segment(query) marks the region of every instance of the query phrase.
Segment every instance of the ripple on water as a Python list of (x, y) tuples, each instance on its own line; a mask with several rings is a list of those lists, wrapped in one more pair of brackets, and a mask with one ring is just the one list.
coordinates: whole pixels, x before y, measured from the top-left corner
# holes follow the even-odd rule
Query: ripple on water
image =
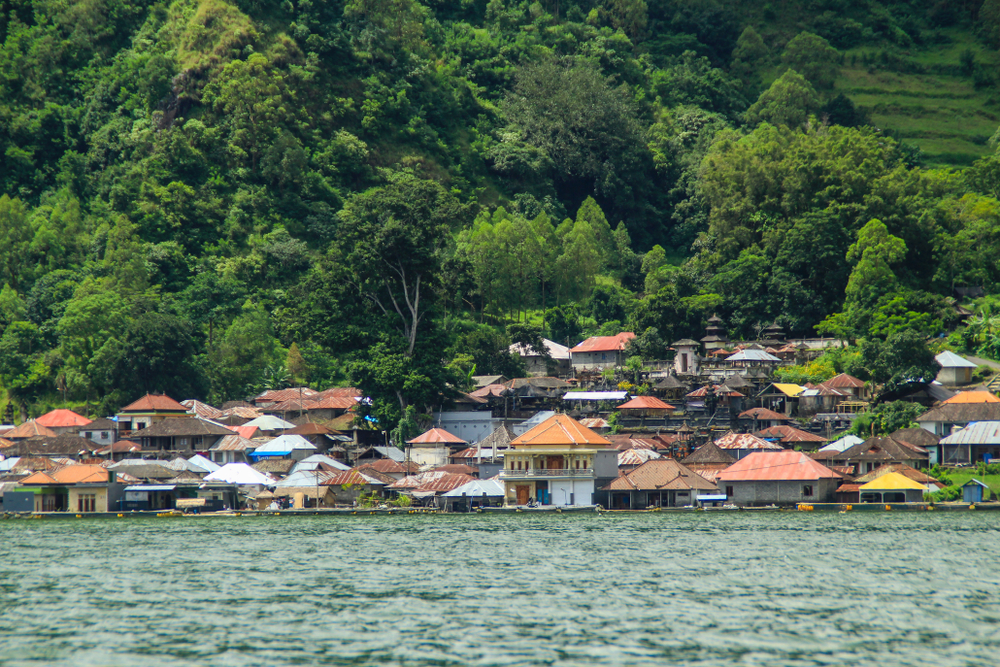
[(0, 665), (491, 665), (701, 665), (992, 664), (1000, 643), (1000, 575), (974, 557), (1000, 551), (1000, 514), (862, 514), (718, 513), (613, 516), (298, 517), (184, 521), (4, 522), (0, 526)]

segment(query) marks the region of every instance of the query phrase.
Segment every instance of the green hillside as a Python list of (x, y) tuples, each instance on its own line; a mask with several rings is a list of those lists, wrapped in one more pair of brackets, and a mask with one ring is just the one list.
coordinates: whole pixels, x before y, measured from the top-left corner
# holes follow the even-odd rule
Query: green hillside
[[(571, 345), (587, 336), (629, 330), (640, 334), (630, 356), (662, 359), (671, 340), (700, 335), (708, 316), (719, 314), (733, 338), (752, 338), (776, 320), (793, 336), (833, 335), (854, 343), (851, 371), (887, 384), (929, 372), (926, 363), (900, 369), (897, 348), (925, 359), (927, 339), (997, 357), (1000, 339), (991, 304), (1000, 275), (1000, 162), (991, 140), (998, 128), (1000, 0), (949, 2), (850, 0), (582, 0), (525, 2), (512, 0), (0, 0), (0, 381), (9, 418), (22, 419), (59, 403), (102, 415), (145, 390), (221, 402), (290, 383), (359, 385), (372, 399), (371, 416), (390, 426), (452, 398), (473, 373), (522, 373), (510, 342), (535, 343), (542, 335)], [(957, 287), (984, 288), (977, 316), (964, 328), (953, 298)]]

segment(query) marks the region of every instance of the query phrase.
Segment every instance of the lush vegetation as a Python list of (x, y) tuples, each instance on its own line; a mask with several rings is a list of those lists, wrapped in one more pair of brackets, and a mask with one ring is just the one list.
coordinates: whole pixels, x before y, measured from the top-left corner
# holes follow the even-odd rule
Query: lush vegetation
[[(751, 0), (590, 0), (562, 2), (369, 0), (0, 0), (0, 381), (12, 412), (25, 416), (60, 402), (103, 414), (145, 390), (222, 401), (290, 382), (359, 384), (372, 398), (375, 417), (389, 425), (441, 401), (476, 371), (518, 373), (520, 361), (505, 352), (510, 341), (563, 340), (624, 328), (644, 334), (634, 354), (656, 358), (674, 338), (699, 335), (709, 314), (719, 312), (733, 336), (753, 336), (774, 320), (796, 336), (823, 332), (856, 343), (854, 372), (892, 389), (933, 372), (923, 340), (955, 329), (954, 287), (981, 286), (993, 293), (1000, 275), (1000, 158), (993, 151), (1000, 4), (996, 1)], [(949, 92), (967, 113), (931, 111), (938, 134), (927, 137), (901, 122), (901, 105), (873, 100), (868, 79), (892, 75), (913, 109)], [(989, 299), (971, 325), (947, 340), (950, 345), (998, 356), (1000, 321)], [(964, 146), (921, 151), (917, 144), (963, 134)], [(918, 86), (904, 77), (946, 77), (948, 86)]]

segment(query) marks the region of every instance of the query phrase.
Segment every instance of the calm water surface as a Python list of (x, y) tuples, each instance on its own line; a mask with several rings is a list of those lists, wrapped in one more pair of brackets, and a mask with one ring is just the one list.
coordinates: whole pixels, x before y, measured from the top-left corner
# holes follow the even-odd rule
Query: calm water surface
[(920, 514), (854, 512), (597, 516), (265, 517), (218, 519), (3, 521), (0, 530), (0, 665), (665, 665), (997, 665), (1000, 658), (1000, 513)]

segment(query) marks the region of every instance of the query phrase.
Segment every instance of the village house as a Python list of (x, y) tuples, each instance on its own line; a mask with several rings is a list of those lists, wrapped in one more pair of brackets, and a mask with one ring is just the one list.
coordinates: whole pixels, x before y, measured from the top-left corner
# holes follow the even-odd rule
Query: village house
[(717, 493), (718, 489), (714, 484), (674, 459), (656, 458), (645, 462), (620, 476), (602, 489), (609, 494), (608, 507), (618, 509), (632, 509), (656, 507), (694, 506), (697, 495)]
[(689, 339), (684, 339), (673, 342), (672, 346), (675, 350), (674, 365), (674, 372), (678, 375), (698, 375), (700, 360), (698, 353), (700, 346), (699, 342)]
[(729, 502), (740, 506), (785, 505), (800, 503), (821, 503), (833, 501), (842, 476), (799, 451), (786, 450), (778, 452), (753, 452), (717, 475), (717, 483), (721, 492), (725, 494)]
[(542, 342), (549, 356), (548, 360), (534, 349), (522, 344), (512, 344), (509, 348), (510, 354), (518, 354), (525, 363), (528, 375), (555, 376), (562, 376), (567, 375), (571, 372), (570, 349), (553, 341), (543, 338)]
[(932, 450), (935, 454), (934, 458), (942, 464), (955, 465), (969, 465), (980, 462), (990, 463), (995, 459), (1000, 461), (1000, 421), (983, 421), (973, 423), (942, 438)]
[(132, 431), (140, 431), (162, 421), (170, 419), (186, 419), (191, 418), (187, 408), (167, 395), (146, 394), (146, 395), (121, 409), (116, 416), (119, 427), (119, 439), (129, 439)]
[(823, 437), (791, 426), (786, 423), (761, 430), (754, 435), (780, 444), (787, 449), (794, 449), (802, 451), (816, 451), (827, 443), (827, 439)]
[(577, 372), (588, 370), (600, 370), (624, 366), (625, 360), (625, 349), (629, 341), (636, 336), (631, 332), (623, 332), (613, 336), (596, 336), (588, 338), (574, 347), (570, 351), (570, 359), (573, 370)]
[(852, 467), (855, 475), (859, 476), (870, 472), (883, 465), (893, 463), (900, 463), (916, 468), (923, 468), (927, 466), (928, 460), (928, 452), (924, 449), (899, 442), (888, 436), (875, 436), (842, 451), (825, 457), (825, 465), (833, 467)]
[(19, 481), (15, 490), (4, 492), (4, 510), (12, 512), (50, 512), (59, 511), (82, 512), (106, 512), (114, 510), (124, 491), (124, 485), (116, 482), (114, 472), (97, 465), (79, 465), (70, 465), (47, 471), (35, 473)]
[[(557, 414), (511, 441), (512, 449), (506, 453), (500, 477), (504, 481), (506, 504), (526, 505), (531, 500), (547, 506), (592, 505), (596, 483), (600, 471), (595, 466), (598, 452), (603, 450), (614, 456), (616, 451), (610, 449), (611, 442), (565, 414)], [(617, 465), (613, 467), (614, 473), (608, 477), (617, 477)]]
[(709, 441), (701, 446), (681, 461), (687, 468), (697, 473), (713, 484), (717, 484), (717, 477), (719, 473), (728, 468), (736, 462), (736, 458), (717, 446), (715, 442)]
[(935, 380), (946, 386), (958, 386), (971, 384), (973, 380), (972, 376), (978, 365), (951, 351), (944, 351), (936, 356), (935, 360), (941, 367)]
[(210, 451), (221, 438), (235, 434), (232, 430), (218, 424), (196, 417), (186, 416), (181, 418), (174, 418), (161, 420), (144, 429), (132, 433), (129, 439), (140, 441), (143, 451), (177, 451), (181, 452)]
[(860, 503), (894, 503), (921, 502), (926, 491), (924, 485), (896, 472), (891, 472), (859, 486)]
[(765, 429), (784, 424), (786, 424), (793, 419), (788, 416), (763, 407), (755, 407), (739, 413), (738, 418), (740, 425), (753, 431)]
[(88, 426), (91, 422), (91, 420), (68, 409), (56, 409), (42, 415), (36, 419), (36, 423), (51, 430), (58, 435), (67, 434), (76, 434), (84, 427)]
[(118, 423), (110, 419), (104, 418), (98, 418), (80, 429), (79, 434), (97, 444), (103, 446), (109, 446), (118, 441)]
[(915, 419), (916, 423), (921, 427), (943, 438), (973, 422), (988, 421), (1000, 421), (1000, 402), (967, 403), (952, 402), (941, 404), (930, 409)]
[(469, 443), (464, 440), (441, 428), (433, 428), (407, 442), (407, 454), (406, 459), (414, 462), (423, 467), (430, 467), (434, 468), (447, 464), (452, 453), (467, 448)]

